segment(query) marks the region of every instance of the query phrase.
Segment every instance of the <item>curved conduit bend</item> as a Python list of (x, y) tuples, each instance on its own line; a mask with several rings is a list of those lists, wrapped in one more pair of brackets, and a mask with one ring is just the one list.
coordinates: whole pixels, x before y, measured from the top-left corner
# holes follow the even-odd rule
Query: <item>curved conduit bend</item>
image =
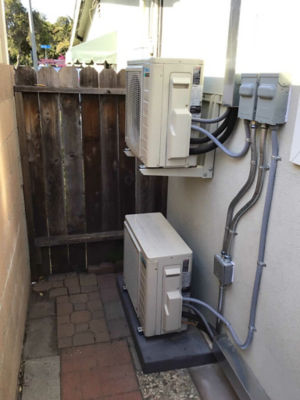
[(279, 155), (279, 151), (277, 131), (277, 127), (273, 127), (271, 132), (272, 138), (272, 156), (269, 179), (268, 184), (263, 214), (260, 237), (256, 274), (253, 288), (252, 295), (249, 319), (248, 332), (247, 336), (244, 342), (241, 341), (231, 324), (224, 316), (208, 304), (198, 299), (192, 298), (183, 298), (184, 303), (193, 303), (199, 306), (199, 305), (207, 309), (223, 322), (228, 329), (231, 336), (236, 345), (243, 350), (247, 349), (252, 342), (254, 333), (256, 329), (255, 326), (256, 313), (262, 275), (263, 269), (266, 265), (264, 259), (268, 225), (269, 221), (274, 189), (277, 167), (277, 163), (280, 158)]

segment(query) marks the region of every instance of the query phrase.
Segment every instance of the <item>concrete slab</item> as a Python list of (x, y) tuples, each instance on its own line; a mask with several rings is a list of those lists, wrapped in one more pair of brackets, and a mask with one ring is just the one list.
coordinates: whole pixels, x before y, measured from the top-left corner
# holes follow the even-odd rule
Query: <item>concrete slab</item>
[(60, 400), (60, 356), (54, 356), (52, 357), (48, 357), (26, 361), (25, 364), (23, 393), (22, 400)]
[(41, 302), (36, 302), (32, 304), (31, 305), (29, 309), (29, 319), (42, 318), (51, 316), (55, 316), (55, 303), (52, 301), (43, 301)]
[(136, 370), (137, 371), (142, 372), (142, 368), (136, 351), (134, 342), (131, 336), (127, 338), (128, 347), (131, 354), (132, 359), (134, 366)]
[(114, 301), (116, 302), (112, 302), (104, 304), (105, 313), (107, 320), (112, 320), (116, 319), (125, 318), (125, 316), (122, 305), (121, 301)]
[(191, 376), (200, 394), (202, 400), (214, 400), (218, 399), (227, 400), (239, 400), (232, 388), (219, 366), (216, 364), (209, 364), (206, 365), (195, 367), (189, 369)]
[(56, 341), (56, 326), (55, 317), (45, 317), (47, 318), (34, 319), (28, 320), (26, 328), (26, 337), (24, 349), (24, 360), (38, 358), (57, 355), (58, 353)]

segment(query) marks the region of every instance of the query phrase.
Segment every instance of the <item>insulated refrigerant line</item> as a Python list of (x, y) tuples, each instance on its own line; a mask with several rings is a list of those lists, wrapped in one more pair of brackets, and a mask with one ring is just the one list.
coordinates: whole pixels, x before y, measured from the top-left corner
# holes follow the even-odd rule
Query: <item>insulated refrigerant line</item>
[[(225, 147), (213, 134), (206, 130), (202, 128), (192, 124), (191, 128), (204, 134), (218, 147), (226, 154), (231, 157), (234, 158), (240, 158), (244, 156), (247, 153), (250, 146), (250, 139), (248, 130), (246, 130), (246, 140), (244, 146), (240, 152), (236, 153), (233, 152)], [(192, 154), (191, 152), (190, 150), (190, 154)]]
[[(234, 108), (229, 108), (227, 117), (223, 120), (223, 122), (219, 125), (215, 131), (211, 132), (213, 136), (218, 138), (218, 139), (222, 144), (229, 137), (232, 132), (237, 119), (237, 110)], [(206, 136), (202, 137), (192, 137), (190, 140), (190, 144), (203, 144), (209, 142), (211, 146), (212, 144), (214, 149), (216, 146), (212, 141), (211, 143), (210, 139)]]
[(234, 342), (243, 350), (247, 349), (252, 342), (254, 333), (256, 329), (255, 326), (256, 313), (262, 275), (263, 269), (266, 265), (264, 260), (268, 226), (272, 202), (277, 168), (277, 163), (280, 159), (279, 154), (278, 156), (279, 151), (277, 131), (277, 125), (271, 129), (272, 143), (272, 155), (269, 178), (263, 214), (260, 237), (256, 274), (253, 288), (252, 295), (249, 319), (248, 332), (247, 336), (244, 342), (242, 342), (228, 320), (220, 313), (208, 304), (198, 299), (192, 298), (183, 298), (184, 302), (193, 303), (203, 307), (210, 311), (226, 325)]
[(192, 118), (193, 123), (194, 122), (205, 123), (215, 123), (219, 122), (223, 120), (227, 117), (230, 112), (230, 108), (228, 108), (223, 114), (215, 118), (210, 119), (200, 118), (195, 118), (197, 117)]
[[(234, 129), (237, 119), (237, 109), (232, 107), (228, 116), (222, 123), (212, 134), (213, 136), (218, 137), (219, 142), (224, 143), (229, 137), (232, 133)], [(201, 138), (191, 138), (190, 141), (191, 146), (190, 147), (190, 154), (203, 154), (213, 150), (217, 148), (217, 145), (213, 142), (206, 136)]]

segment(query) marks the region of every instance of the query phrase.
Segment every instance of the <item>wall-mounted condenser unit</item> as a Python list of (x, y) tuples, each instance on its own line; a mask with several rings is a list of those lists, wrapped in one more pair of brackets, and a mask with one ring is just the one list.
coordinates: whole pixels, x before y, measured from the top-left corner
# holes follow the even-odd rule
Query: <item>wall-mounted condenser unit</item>
[(191, 111), (199, 114), (202, 97), (203, 77), (203, 61), (195, 59), (175, 59), (151, 58), (146, 60), (130, 61), (126, 69), (127, 81), (126, 108), (126, 143), (134, 156), (141, 160), (147, 168), (170, 168), (193, 167), (197, 165), (197, 156), (189, 156), (191, 127)]
[(127, 215), (125, 220), (124, 239), (124, 282), (144, 335), (148, 337), (182, 330), (182, 292), (190, 287), (192, 260), (192, 251), (161, 213)]

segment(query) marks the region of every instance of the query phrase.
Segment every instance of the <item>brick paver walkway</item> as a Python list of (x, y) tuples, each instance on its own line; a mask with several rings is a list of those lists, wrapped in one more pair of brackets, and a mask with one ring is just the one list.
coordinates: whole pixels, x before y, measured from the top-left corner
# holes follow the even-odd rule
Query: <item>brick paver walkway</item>
[(109, 399), (118, 400), (141, 400), (138, 384), (131, 358), (126, 341), (123, 340), (111, 343), (104, 343), (68, 349), (63, 350), (61, 360), (61, 374), (62, 396), (62, 400), (104, 400)]
[(200, 400), (199, 396), (187, 370), (180, 370), (144, 375), (141, 370), (123, 311), (116, 283), (116, 274), (96, 275), (92, 273), (69, 273), (54, 275), (33, 285), (33, 293), (31, 301), (24, 352), (26, 358), (23, 400), (140, 400), (144, 399), (155, 400)]
[(47, 281), (42, 281), (34, 285), (33, 291), (47, 293), (49, 299), (55, 299), (56, 305), (57, 335), (57, 343), (61, 357), (61, 400), (142, 400), (135, 371), (126, 339), (130, 335), (121, 304), (116, 284), (116, 274), (103, 275), (71, 273), (51, 276)]

